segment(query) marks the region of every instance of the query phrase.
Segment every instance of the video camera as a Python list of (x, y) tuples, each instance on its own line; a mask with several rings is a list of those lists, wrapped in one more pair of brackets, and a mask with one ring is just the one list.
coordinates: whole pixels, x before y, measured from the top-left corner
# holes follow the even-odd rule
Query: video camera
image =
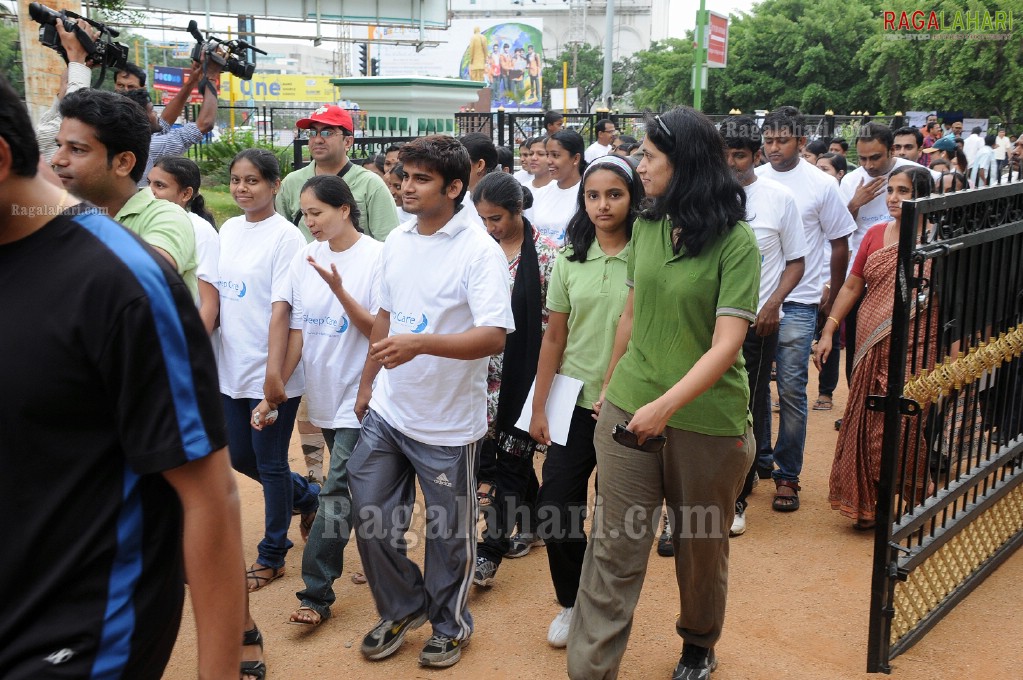
[[(70, 10), (57, 11), (33, 1), (29, 6), (29, 12), (32, 19), (41, 25), (39, 32), (39, 39), (41, 44), (54, 50), (67, 62), (67, 55), (62, 45), (56, 27), (58, 21), (62, 22), (65, 30), (74, 34), (88, 54), (87, 58), (95, 65), (120, 69), (128, 62), (129, 48), (125, 45), (111, 40), (119, 36), (119, 32), (100, 22), (81, 16)], [(76, 24), (78, 19), (83, 19), (100, 32), (99, 38), (94, 40)]]
[(263, 55), (267, 53), (242, 40), (236, 39), (224, 41), (209, 34), (205, 40), (198, 28), (196, 21), (192, 20), (188, 25), (188, 32), (197, 40), (191, 54), (192, 61), (201, 62), (202, 53), (206, 53), (211, 60), (233, 75), (244, 80), (250, 80), (254, 74), (255, 62), (246, 61), (244, 51), (248, 49)]

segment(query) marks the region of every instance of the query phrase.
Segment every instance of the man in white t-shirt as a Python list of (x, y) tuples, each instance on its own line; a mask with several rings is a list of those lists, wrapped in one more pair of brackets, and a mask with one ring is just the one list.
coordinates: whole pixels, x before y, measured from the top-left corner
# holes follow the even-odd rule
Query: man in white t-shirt
[[(416, 217), (393, 230), (384, 245), (379, 309), (370, 338), (370, 347), (354, 408), (362, 423), (361, 438), (348, 464), (360, 556), (381, 620), (363, 639), (361, 651), (369, 660), (383, 659), (398, 650), (407, 632), (430, 620), (434, 631), (418, 657), (423, 666), (446, 667), (457, 663), (474, 627), (467, 603), (475, 559), (477, 506), (475, 477), (479, 459), (478, 444), (486, 432), (486, 386), (488, 358), (504, 348), (506, 333), (515, 330), (507, 287), (507, 261), (493, 238), (470, 224), (461, 203), (469, 179), (470, 155), (455, 138), (436, 135), (416, 139), (402, 147), (400, 158), (406, 175), (402, 183), (403, 208)], [(423, 492), (426, 509), (425, 572), (407, 557), (405, 534), (410, 526), (417, 478)]]
[[(806, 143), (806, 130), (802, 116), (796, 107), (785, 106), (768, 114), (763, 123), (763, 146), (769, 163), (756, 169), (757, 177), (772, 179), (789, 189), (799, 210), (808, 247), (804, 275), (783, 302), (776, 357), (777, 383), (781, 407), (778, 439), (772, 453), (777, 469), (772, 472), (777, 489), (772, 507), (778, 511), (793, 511), (799, 508), (799, 476), (802, 466), (806, 432), (808, 367), (811, 344), (817, 324), (818, 308), (823, 316), (829, 315), (833, 299), (824, 295), (823, 281), (830, 279), (832, 288), (837, 291), (844, 282), (848, 260), (848, 238), (855, 230), (855, 224), (833, 178), (799, 157), (799, 149)], [(832, 249), (827, 257), (827, 245)]]
[(1012, 145), (1006, 134), (1006, 130), (1002, 128), (998, 130), (995, 142), (994, 153), (997, 165), (997, 172), (999, 176), (1006, 165), (1010, 153), (1012, 149)]
[(761, 132), (755, 120), (748, 116), (735, 116), (725, 120), (719, 127), (725, 143), (728, 164), (745, 190), (747, 198), (747, 220), (754, 231), (761, 254), (761, 273), (757, 319), (748, 331), (743, 346), (743, 354), (748, 374), (750, 391), (750, 408), (754, 421), (754, 434), (757, 445), (757, 459), (749, 471), (743, 489), (736, 502), (736, 512), (730, 533), (734, 536), (745, 532), (747, 499), (760, 468), (769, 476), (772, 467), (770, 389), (771, 366), (774, 361), (783, 302), (803, 276), (808, 248), (799, 211), (789, 190), (774, 180), (757, 177), (754, 169), (761, 156)]
[(998, 182), (998, 166), (995, 156), (995, 146), (997, 138), (995, 134), (987, 134), (984, 139), (984, 144), (977, 153), (969, 168), (971, 186), (976, 187), (992, 186)]
[(984, 133), (982, 127), (975, 126), (972, 130), (970, 135), (963, 140), (963, 151), (967, 158), (967, 162), (969, 166), (973, 166), (978, 152), (985, 146), (984, 141)]
[[(909, 165), (920, 166), (916, 161), (895, 155), (896, 140), (902, 140), (900, 147), (904, 147), (907, 139), (914, 139), (903, 131), (916, 128), (904, 128), (893, 133), (889, 127), (872, 122), (861, 127), (855, 143), (861, 166), (843, 176), (840, 187), (848, 208), (856, 222), (857, 228), (850, 238), (849, 265), (850, 269), (860, 243), (871, 226), (891, 219), (887, 204), (887, 185), (890, 174), (897, 168)], [(857, 313), (859, 306), (858, 301), (845, 317), (845, 373), (847, 381), (851, 379), (852, 368), (855, 351)], [(935, 181), (940, 177), (940, 173), (928, 170)], [(831, 290), (834, 295), (838, 295), (839, 287), (832, 284)]]
[(596, 123), (595, 128), (597, 137), (596, 141), (587, 148), (584, 153), (584, 158), (587, 163), (591, 162), (597, 158), (610, 154), (613, 141), (617, 133), (614, 122), (609, 119), (601, 119)]

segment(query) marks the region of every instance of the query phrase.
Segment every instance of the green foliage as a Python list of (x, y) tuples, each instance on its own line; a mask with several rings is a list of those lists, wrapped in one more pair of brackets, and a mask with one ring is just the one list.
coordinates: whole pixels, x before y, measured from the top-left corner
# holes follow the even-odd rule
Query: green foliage
[[(601, 48), (582, 43), (574, 55), (571, 47), (553, 60), (546, 60), (542, 75), (546, 88), (561, 88), (563, 83), (563, 63), (568, 62), (569, 77), (568, 81), (569, 87), (578, 87), (580, 110), (589, 111), (593, 102), (600, 97), (603, 86), (603, 53)], [(616, 101), (627, 95), (630, 79), (628, 75), (631, 69), (627, 60), (619, 60), (613, 63), (612, 74), (612, 93)], [(549, 94), (545, 94), (544, 107), (550, 107)]]
[(228, 131), (223, 134), (218, 141), (204, 144), (203, 149), (205, 157), (197, 161), (206, 186), (221, 186), (225, 187), (229, 185), (229, 165), (238, 153), (248, 148), (261, 148), (268, 149), (276, 155), (281, 167), (282, 178), (292, 171), (292, 146), (276, 148), (270, 143), (255, 140), (251, 132), (238, 132)]
[(201, 188), (201, 193), (205, 200), (206, 206), (213, 214), (218, 226), (223, 224), (227, 219), (242, 214), (242, 210), (238, 207), (226, 186), (209, 186)]
[(20, 47), (18, 26), (14, 25), (0, 24), (0, 70), (21, 98), (25, 97), (23, 66)]
[[(842, 0), (763, 0), (749, 12), (730, 17), (728, 67), (709, 71), (704, 110), (720, 114), (736, 108), (749, 112), (791, 104), (808, 113), (865, 111), (962, 110), (969, 116), (996, 116), (1010, 124), (1023, 118), (1023, 89), (1017, 86), (1023, 79), (1023, 43), (1019, 36), (1023, 13), (1023, 0), (940, 0), (923, 7), (918, 0), (863, 0), (853, 3)], [(686, 39), (657, 42), (633, 56), (627, 89), (633, 90), (636, 107), (663, 110), (677, 104), (692, 104), (693, 32)], [(907, 12), (918, 10), (945, 12), (947, 23), (956, 12), (1013, 12), (1013, 34), (1009, 40), (955, 39), (906, 40), (906, 36), (884, 30), (882, 11)]]

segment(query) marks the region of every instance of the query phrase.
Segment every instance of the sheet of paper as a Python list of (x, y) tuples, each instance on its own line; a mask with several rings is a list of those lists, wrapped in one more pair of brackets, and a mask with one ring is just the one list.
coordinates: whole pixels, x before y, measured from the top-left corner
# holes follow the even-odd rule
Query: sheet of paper
[[(556, 373), (545, 408), (545, 412), (547, 417), (552, 441), (560, 445), (566, 445), (572, 415), (580, 392), (583, 386), (583, 381)], [(535, 379), (526, 398), (521, 414), (514, 426), (528, 433), (532, 414), (532, 403), (535, 390)]]

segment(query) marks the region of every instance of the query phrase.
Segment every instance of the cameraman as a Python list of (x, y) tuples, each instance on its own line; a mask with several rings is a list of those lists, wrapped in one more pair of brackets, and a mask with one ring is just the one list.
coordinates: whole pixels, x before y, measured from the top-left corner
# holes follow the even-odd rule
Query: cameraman
[[(87, 63), (87, 53), (75, 33), (66, 31), (62, 22), (58, 21), (55, 26), (68, 60), (67, 70), (62, 76), (61, 88), (51, 108), (44, 113), (36, 129), (36, 136), (41, 156), (47, 164), (57, 148), (55, 139), (60, 127), (62, 118), (59, 112), (59, 103), (66, 95), (91, 86), (91, 63)], [(99, 35), (84, 20), (78, 19), (78, 25), (80, 29), (89, 33), (94, 38)]]
[(144, 88), (147, 77), (146, 72), (138, 66), (132, 63), (126, 63), (123, 68), (117, 71), (115, 75), (115, 91), (121, 92)]
[[(143, 187), (148, 185), (148, 175), (154, 164), (163, 156), (182, 156), (190, 146), (201, 141), (212, 129), (216, 120), (218, 104), (218, 91), (215, 85), (219, 80), (223, 68), (204, 53), (201, 57), (205, 66), (205, 75), (203, 75), (203, 65), (193, 61), (192, 69), (188, 74), (181, 88), (167, 104), (158, 120), (161, 132), (152, 136), (150, 145), (149, 158), (138, 186)], [(171, 127), (184, 110), (192, 91), (198, 84), (204, 98), (195, 122), (189, 121), (179, 127)]]

